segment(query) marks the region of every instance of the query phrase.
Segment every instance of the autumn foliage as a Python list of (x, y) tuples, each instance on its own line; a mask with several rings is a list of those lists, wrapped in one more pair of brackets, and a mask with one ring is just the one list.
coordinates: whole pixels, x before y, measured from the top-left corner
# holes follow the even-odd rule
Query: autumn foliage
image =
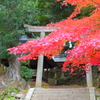
[[(67, 3), (74, 5), (76, 5), (76, 8), (75, 8), (73, 13), (67, 18), (57, 23), (52, 23), (47, 25), (50, 27), (58, 27), (60, 28), (54, 31), (50, 34), (41, 39), (37, 40), (31, 40), (27, 42), (24, 44), (8, 49), (10, 52), (11, 53), (17, 54), (21, 54), (21, 57), (17, 59), (27, 61), (25, 60), (37, 59), (38, 56), (42, 54), (43, 55), (49, 57), (47, 58), (52, 58), (52, 56), (55, 56), (60, 54), (65, 42), (69, 41), (76, 42), (76, 43), (73, 49), (71, 50), (66, 51), (65, 53), (68, 53), (68, 55), (66, 58), (66, 60), (63, 65), (63, 69), (64, 71), (68, 70), (67, 66), (71, 63), (72, 71), (73, 73), (74, 67), (75, 66), (79, 67), (77, 68), (82, 68), (85, 70), (89, 70), (88, 67), (89, 66), (94, 65), (98, 65), (98, 69), (100, 65), (100, 0), (64, 0), (62, 3), (62, 5), (66, 5), (67, 7)], [(83, 17), (82, 19), (78, 19), (74, 18), (76, 15), (80, 13), (81, 8), (89, 6), (89, 5), (93, 6), (96, 8), (92, 11), (91, 16), (87, 17)], [(80, 66), (80, 65), (84, 65), (85, 66)], [(56, 0), (59, 1), (61, 0)]]

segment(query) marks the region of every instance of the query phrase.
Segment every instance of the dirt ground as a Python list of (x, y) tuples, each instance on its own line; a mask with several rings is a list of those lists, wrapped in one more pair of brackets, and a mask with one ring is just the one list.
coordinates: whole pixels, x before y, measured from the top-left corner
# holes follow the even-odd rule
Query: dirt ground
[[(51, 85), (45, 82), (42, 82), (42, 87), (47, 88), (81, 88), (86, 86), (82, 86), (75, 84), (77, 85)], [(34, 81), (32, 82), (27, 82), (31, 87), (35, 87), (35, 82)]]
[[(25, 97), (28, 92), (29, 88), (31, 88), (35, 87), (35, 83), (37, 82), (33, 81), (29, 82), (27, 80), (28, 87), (23, 88), (22, 84), (19, 82), (15, 82), (10, 78), (7, 76), (0, 76), (0, 96), (3, 92), (7, 91), (5, 90), (10, 88), (8, 87), (15, 87), (21, 90), (20, 91), (18, 94), (22, 96), (20, 97)], [(42, 82), (42, 87), (45, 88), (78, 88), (87, 87), (84, 85), (85, 86), (76, 85), (78, 84), (68, 85), (56, 85), (58, 86), (54, 85), (51, 85), (45, 82)], [(97, 96), (99, 96), (100, 98), (100, 89), (96, 92)], [(0, 99), (0, 100), (4, 100), (2, 99)], [(19, 99), (14, 99), (17, 100)], [(8, 100), (7, 98), (6, 100)]]
[[(9, 76), (4, 75), (2, 76), (0, 76), (0, 95), (1, 95), (5, 92), (9, 92), (9, 89), (14, 88), (16, 88), (20, 90), (21, 91), (17, 94), (22, 94), (24, 97), (28, 91), (28, 88), (23, 88), (22, 83), (13, 81), (12, 78), (7, 77)], [(0, 98), (0, 100), (1, 100), (1, 99)]]
[[(14, 82), (12, 79), (7, 76), (3, 75), (4, 76), (0, 76), (0, 96), (5, 90), (6, 89), (10, 87), (15, 87), (21, 90), (20, 91), (18, 94), (20, 94), (24, 96), (25, 97), (30, 87), (31, 88), (35, 87), (35, 81), (29, 82), (27, 82), (28, 85), (29, 86), (24, 88), (22, 85), (22, 83), (18, 82)], [(45, 82), (42, 82), (42, 87), (45, 88), (82, 88), (82, 86), (77, 85), (73, 84), (75, 85), (61, 85), (55, 86), (57, 85), (51, 85)], [(83, 87), (84, 87), (84, 86), (83, 85)]]

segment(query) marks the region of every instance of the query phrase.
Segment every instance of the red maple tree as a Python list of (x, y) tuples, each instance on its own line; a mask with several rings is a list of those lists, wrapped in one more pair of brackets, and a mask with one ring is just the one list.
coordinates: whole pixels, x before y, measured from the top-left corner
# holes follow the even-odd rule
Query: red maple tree
[[(9, 53), (19, 54), (20, 52), (21, 56), (18, 60), (22, 60), (24, 61), (28, 60), (37, 59), (38, 56), (41, 55), (47, 56), (48, 58), (52, 58), (52, 56), (56, 56), (59, 55), (64, 47), (64, 43), (68, 41), (76, 42), (76, 44), (73, 49), (67, 51), (64, 53), (68, 53), (68, 56), (66, 57), (66, 61), (64, 62), (63, 67), (62, 69), (65, 71), (69, 69), (67, 67), (69, 63), (73, 64), (71, 65), (71, 69), (72, 73), (74, 70), (74, 66), (76, 66), (81, 69), (82, 68), (85, 70), (89, 70), (88, 67), (89, 66), (94, 65), (98, 65), (99, 68), (100, 62), (100, 23), (100, 0), (63, 0), (62, 5), (66, 5), (67, 7), (67, 3), (74, 5), (76, 5), (76, 8), (75, 8), (73, 13), (67, 18), (59, 22), (55, 23), (48, 24), (48, 26), (53, 27), (58, 27), (60, 28), (54, 31), (50, 34), (41, 39), (37, 40), (31, 40), (27, 42), (24, 44), (8, 49), (11, 52)], [(83, 17), (82, 19), (78, 19), (74, 18), (76, 15), (80, 13), (81, 8), (89, 6), (90, 5), (91, 5), (95, 7), (95, 10), (92, 11), (91, 16), (87, 17)], [(82, 64), (85, 66), (80, 66), (80, 64)], [(56, 0), (59, 1), (61, 0)]]

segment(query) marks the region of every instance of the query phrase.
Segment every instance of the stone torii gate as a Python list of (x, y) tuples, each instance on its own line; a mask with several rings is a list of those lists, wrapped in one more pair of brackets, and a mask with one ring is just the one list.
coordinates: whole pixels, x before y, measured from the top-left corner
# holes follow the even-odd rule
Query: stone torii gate
[[(24, 23), (24, 27), (27, 27), (29, 32), (35, 32), (40, 33), (40, 38), (42, 38), (46, 35), (44, 34), (47, 33), (49, 32), (49, 33), (57, 29), (57, 27), (44, 27), (36, 26), (32, 26), (25, 24)], [(42, 83), (42, 79), (43, 67), (43, 62), (44, 58), (43, 55), (40, 55), (38, 58), (37, 71), (36, 82), (36, 86), (37, 88), (41, 87)], [(92, 80), (93, 82), (92, 77), (92, 69), (90, 65), (89, 69), (91, 70), (87, 73), (86, 74), (87, 87), (93, 87), (93, 83)]]

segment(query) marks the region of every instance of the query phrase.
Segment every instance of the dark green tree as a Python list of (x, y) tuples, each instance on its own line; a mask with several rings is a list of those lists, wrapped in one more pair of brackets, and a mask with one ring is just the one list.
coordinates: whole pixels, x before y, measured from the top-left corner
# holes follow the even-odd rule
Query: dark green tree
[(73, 6), (69, 4), (65, 6), (64, 4), (63, 6), (61, 5), (62, 1), (60, 2), (59, 2), (55, 0), (36, 0), (38, 1), (37, 4), (37, 8), (39, 8), (40, 12), (41, 12), (38, 17), (38, 19), (40, 23), (37, 25), (45, 25), (52, 22), (57, 22), (61, 21), (61, 20), (66, 18), (66, 17), (70, 16), (71, 12), (72, 13), (75, 6)]
[(7, 75), (8, 75), (14, 79), (15, 80), (19, 81), (20, 80), (20, 76), (19, 72), (20, 74), (19, 66), (20, 68), (20, 63), (17, 61), (15, 56), (8, 53), (7, 48), (15, 46), (19, 44), (18, 40), (21, 34), (25, 32), (24, 28), (23, 27), (22, 28), (23, 24), (27, 23), (33, 25), (38, 23), (38, 21), (37, 17), (39, 13), (38, 9), (36, 7), (36, 2), (35, 2), (32, 0), (12, 0), (14, 1), (6, 0), (0, 0), (0, 59), (8, 59), (9, 65), (9, 67), (7, 71)]

